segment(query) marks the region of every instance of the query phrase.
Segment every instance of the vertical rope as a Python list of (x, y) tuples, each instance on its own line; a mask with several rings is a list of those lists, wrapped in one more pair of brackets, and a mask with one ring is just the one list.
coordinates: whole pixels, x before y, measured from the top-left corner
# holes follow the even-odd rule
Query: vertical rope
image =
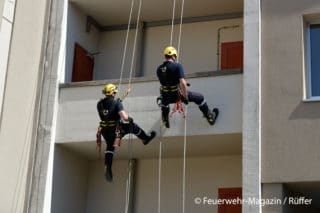
[(158, 168), (158, 211), (156, 212), (160, 213), (161, 211), (161, 180), (162, 164), (162, 125), (161, 116), (160, 118), (160, 134), (159, 151)]
[[(131, 172), (132, 168), (132, 158), (133, 154), (132, 149), (132, 137), (130, 133), (129, 135), (128, 154), (129, 159), (128, 166), (128, 174), (126, 188), (126, 200), (125, 213), (128, 213), (129, 209), (130, 199), (131, 177), (132, 176)], [(138, 11), (136, 27), (134, 40), (132, 56), (131, 60), (131, 64), (130, 69), (128, 86), (129, 90), (131, 88), (131, 84), (133, 69), (133, 67), (135, 59), (135, 55), (137, 39), (137, 34), (138, 36), (140, 17), (142, 4), (142, 0), (139, 0), (139, 7)], [(130, 105), (128, 105), (128, 115), (130, 111)]]
[[(185, 213), (185, 198), (186, 176), (186, 154), (187, 136), (187, 110), (188, 108), (186, 104), (185, 108), (185, 112), (184, 131), (184, 142), (183, 161), (183, 171), (182, 190), (182, 213)], [(177, 50), (180, 55), (181, 34), (182, 34), (183, 15), (184, 13), (184, 0), (182, 0), (182, 4), (180, 18), (179, 34), (178, 41), (178, 48)], [(179, 60), (180, 59), (177, 59), (177, 63)]]
[(119, 83), (118, 88), (119, 88), (119, 92), (122, 90), (120, 90), (121, 88), (122, 80), (124, 68), (125, 61), (127, 49), (128, 40), (130, 29), (131, 22), (133, 10), (134, 4), (134, 0), (131, 1), (131, 6), (129, 16), (128, 24), (126, 34), (125, 44), (123, 54), (121, 67)]
[(131, 86), (131, 82), (133, 70), (134, 61), (135, 61), (136, 45), (137, 37), (139, 29), (140, 15), (141, 14), (142, 0), (139, 0), (139, 7), (137, 19), (136, 28), (135, 34), (134, 43), (132, 54), (132, 58), (131, 62), (129, 78), (128, 88), (132, 87)]
[(182, 213), (186, 212), (185, 211), (185, 194), (186, 178), (186, 151), (187, 139), (186, 134), (187, 136), (187, 110), (188, 108), (186, 104), (185, 110), (185, 114), (184, 129), (184, 144), (183, 161), (183, 172), (182, 189)]
[[(184, 6), (184, 0), (182, 0), (182, 4), (180, 18), (179, 34), (178, 41), (178, 48), (177, 50), (180, 55), (180, 45), (181, 41), (182, 27), (183, 22)], [(180, 59), (177, 59), (177, 63), (179, 60)]]
[(171, 27), (170, 42), (170, 46), (174, 45), (173, 44), (173, 34), (174, 24), (175, 14), (176, 0), (173, 1), (172, 17)]

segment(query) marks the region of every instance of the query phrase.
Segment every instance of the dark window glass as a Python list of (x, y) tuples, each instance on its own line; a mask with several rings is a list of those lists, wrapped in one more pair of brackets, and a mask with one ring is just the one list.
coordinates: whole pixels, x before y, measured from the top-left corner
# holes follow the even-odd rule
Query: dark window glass
[(312, 96), (320, 96), (320, 24), (315, 24), (310, 26), (310, 37), (311, 57), (311, 90)]

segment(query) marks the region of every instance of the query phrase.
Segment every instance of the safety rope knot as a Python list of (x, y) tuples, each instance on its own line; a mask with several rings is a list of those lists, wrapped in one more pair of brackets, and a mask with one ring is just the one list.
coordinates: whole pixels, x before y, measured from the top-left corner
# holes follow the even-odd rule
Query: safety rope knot
[(179, 93), (177, 102), (175, 104), (172, 111), (170, 112), (169, 116), (172, 117), (175, 112), (182, 113), (183, 118), (185, 118), (185, 113), (182, 103), (182, 98), (180, 93)]

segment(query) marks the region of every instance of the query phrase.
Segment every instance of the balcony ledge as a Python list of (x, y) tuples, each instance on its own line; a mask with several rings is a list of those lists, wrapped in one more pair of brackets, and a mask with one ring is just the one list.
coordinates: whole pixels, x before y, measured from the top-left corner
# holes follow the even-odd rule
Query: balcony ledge
[[(228, 70), (207, 71), (195, 72), (197, 73), (186, 74), (186, 78), (188, 79), (192, 78), (209, 77), (223, 76), (240, 74), (244, 73), (242, 69), (230, 69)], [(119, 79), (107, 79), (103, 80), (98, 80), (88, 81), (78, 82), (62, 83), (60, 84), (60, 88), (70, 88), (74, 87), (93, 86), (97, 86), (106, 84), (111, 82), (116, 84), (119, 83)], [(154, 76), (147, 76), (145, 77), (136, 77), (131, 80), (132, 83), (149, 82), (154, 81), (158, 81), (158, 79)], [(122, 80), (122, 83), (125, 84), (129, 82), (129, 78), (128, 80), (127, 78)]]

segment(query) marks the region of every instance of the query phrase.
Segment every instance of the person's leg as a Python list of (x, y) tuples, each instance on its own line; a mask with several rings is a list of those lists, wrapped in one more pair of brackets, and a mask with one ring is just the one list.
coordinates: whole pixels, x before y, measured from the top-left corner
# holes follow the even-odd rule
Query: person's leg
[(162, 103), (161, 107), (162, 113), (162, 120), (166, 128), (170, 128), (169, 117), (170, 109), (170, 105), (168, 104), (176, 103), (178, 98), (178, 93), (176, 92), (167, 92), (162, 94)]
[(169, 117), (170, 108), (169, 104), (167, 105), (162, 105), (161, 108), (162, 114), (162, 118), (163, 124), (167, 127), (165, 128), (170, 128)]
[(200, 110), (206, 118), (210, 125), (213, 125), (215, 122), (219, 112), (220, 111), (216, 108), (214, 108), (212, 112), (210, 111), (208, 106), (205, 100), (203, 95), (200, 93), (195, 92), (191, 91), (188, 91), (188, 98), (189, 102), (193, 102), (198, 105), (198, 106)]
[(115, 131), (112, 127), (112, 129), (106, 129), (102, 131), (102, 134), (105, 140), (107, 145), (105, 153), (105, 175), (106, 179), (108, 182), (112, 182), (113, 178), (112, 171), (112, 166), (114, 151), (115, 149), (113, 145), (115, 140)]
[(135, 123), (131, 123), (133, 124), (122, 124), (122, 128), (123, 132), (121, 136), (123, 137), (125, 135), (129, 133), (131, 133), (135, 135), (141, 140), (142, 140), (143, 144), (147, 145), (156, 135), (156, 133), (155, 131), (151, 131), (149, 135), (145, 134), (147, 133)]

